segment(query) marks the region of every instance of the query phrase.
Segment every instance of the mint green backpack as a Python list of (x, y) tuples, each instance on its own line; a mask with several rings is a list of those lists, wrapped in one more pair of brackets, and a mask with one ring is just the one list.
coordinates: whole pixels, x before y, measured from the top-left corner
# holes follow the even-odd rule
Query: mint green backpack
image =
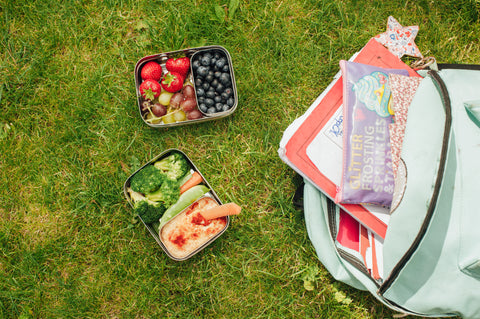
[(457, 316), (468, 318), (480, 318), (480, 176), (480, 66), (439, 65), (439, 71), (429, 71), (421, 83), (409, 108), (408, 120), (401, 157), (404, 164), (403, 185), (400, 202), (391, 215), (386, 236), (383, 242), (383, 278), (374, 280), (355, 254), (341, 248), (336, 241), (339, 213), (339, 208), (311, 184), (305, 180), (303, 206), (308, 234), (320, 260), (335, 279), (362, 290), (367, 290), (388, 307), (400, 312), (428, 317)]

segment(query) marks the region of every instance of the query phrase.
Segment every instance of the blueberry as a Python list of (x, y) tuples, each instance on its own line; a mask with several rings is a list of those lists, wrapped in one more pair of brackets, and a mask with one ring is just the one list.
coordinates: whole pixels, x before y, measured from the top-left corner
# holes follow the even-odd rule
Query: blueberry
[(219, 52), (215, 52), (214, 54), (214, 58), (217, 60), (221, 58), (221, 54)]
[(227, 104), (223, 104), (222, 111), (228, 111), (230, 108), (231, 107)]
[(227, 85), (230, 83), (230, 74), (225, 72), (220, 75), (219, 80), (222, 84)]
[(221, 71), (225, 72), (229, 72), (229, 66), (227, 63), (222, 69)]
[(198, 88), (199, 87), (202, 85), (203, 81), (201, 78), (196, 78), (195, 80), (195, 84)]
[(216, 88), (218, 86), (219, 82), (217, 79), (213, 79), (210, 84), (212, 87)]
[(192, 67), (195, 71), (200, 65), (200, 61), (198, 60), (196, 60), (192, 62)]
[(215, 107), (210, 107), (208, 108), (206, 113), (212, 114), (217, 112), (216, 111)]
[(222, 99), (221, 97), (217, 95), (217, 96), (214, 97), (214, 101), (215, 103), (219, 103), (223, 100)]
[(225, 58), (221, 57), (223, 58), (220, 58), (218, 61), (217, 59), (216, 66), (219, 69), (224, 69), (222, 68), (226, 65), (226, 61), (227, 62)]
[(203, 97), (205, 94), (205, 92), (203, 88), (202, 87), (198, 87), (196, 91), (197, 97)]
[(202, 103), (200, 104), (199, 105), (200, 112), (201, 111), (203, 112), (206, 113), (208, 109), (206, 105), (204, 103)]
[(231, 87), (227, 87), (224, 91), (224, 93), (228, 96), (226, 97), (230, 97), (233, 93), (233, 89)]
[(229, 98), (227, 101), (227, 105), (232, 106), (234, 105), (234, 99), (233, 98)]
[(197, 74), (201, 77), (205, 77), (206, 76), (208, 72), (208, 68), (202, 65), (200, 66), (199, 66), (197, 70)]
[(208, 83), (212, 82), (213, 78), (214, 79), (213, 75), (209, 74), (207, 74), (206, 78), (205, 76), (205, 81), (210, 82)]
[(210, 88), (210, 84), (208, 82), (204, 82), (202, 83), (202, 87), (204, 90), (208, 90)]
[(200, 61), (201, 65), (205, 66), (209, 66), (211, 62), (211, 57), (206, 54), (204, 55), (200, 58)]
[(205, 97), (204, 96), (200, 96), (198, 97), (197, 98), (197, 102), (200, 103), (204, 103)]
[(208, 98), (213, 99), (215, 97), (215, 93), (214, 91), (210, 91), (210, 90), (205, 93), (206, 98)]
[(225, 88), (223, 84), (219, 83), (216, 88), (216, 93), (217, 91), (220, 95), (224, 90), (224, 88)]
[(218, 71), (217, 70), (214, 74), (215, 77), (218, 78), (221, 76), (222, 72)]
[(229, 98), (229, 96), (225, 91), (223, 92), (222, 92), (220, 96), (221, 96), (222, 100), (225, 101)]
[(211, 107), (214, 106), (215, 103), (213, 99), (209, 98), (206, 98), (204, 102), (207, 107)]
[(221, 103), (216, 103), (215, 106), (216, 111), (219, 112), (222, 110), (223, 106), (223, 104)]

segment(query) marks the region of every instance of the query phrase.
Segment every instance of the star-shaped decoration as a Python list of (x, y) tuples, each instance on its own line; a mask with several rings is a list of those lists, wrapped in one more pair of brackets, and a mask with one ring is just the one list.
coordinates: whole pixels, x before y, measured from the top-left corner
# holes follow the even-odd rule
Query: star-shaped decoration
[(414, 41), (415, 38), (418, 33), (419, 27), (417, 26), (413, 26), (403, 27), (393, 16), (389, 16), (387, 24), (387, 31), (378, 35), (374, 37), (377, 41), (389, 49), (389, 51), (396, 55), (399, 59), (405, 55), (422, 58), (423, 57)]

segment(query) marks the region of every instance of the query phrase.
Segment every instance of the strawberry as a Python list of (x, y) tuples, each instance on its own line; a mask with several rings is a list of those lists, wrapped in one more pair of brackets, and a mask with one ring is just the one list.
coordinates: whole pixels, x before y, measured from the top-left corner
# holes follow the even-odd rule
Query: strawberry
[(171, 92), (176, 92), (182, 89), (184, 81), (184, 77), (179, 73), (171, 71), (170, 71), (166, 73), (161, 81), (161, 85), (166, 91)]
[(181, 73), (180, 74), (185, 77), (187, 77), (186, 76), (190, 70), (190, 59), (187, 57), (182, 57), (180, 58), (170, 58), (166, 61), (166, 65), (165, 65), (168, 71)]
[(148, 62), (142, 67), (141, 72), (141, 78), (144, 80), (151, 79), (157, 81), (161, 80), (162, 74), (162, 69), (161, 65), (154, 61), (149, 61), (151, 62)]
[(157, 81), (150, 79), (146, 80), (140, 84), (139, 90), (142, 96), (143, 97), (147, 100), (153, 100), (160, 95), (161, 91), (161, 86), (158, 81)]

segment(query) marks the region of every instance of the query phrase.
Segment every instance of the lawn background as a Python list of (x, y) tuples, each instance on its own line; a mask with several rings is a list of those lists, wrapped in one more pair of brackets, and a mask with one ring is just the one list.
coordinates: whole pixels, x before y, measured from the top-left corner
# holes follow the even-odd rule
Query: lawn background
[[(349, 58), (373, 36), (385, 31), (388, 16), (392, 15), (404, 26), (417, 25), (421, 28), (415, 41), (424, 55), (433, 56), (441, 63), (479, 63), (479, 0), (441, 1), (266, 0), (252, 1), (24, 1), (0, 0), (0, 279), (0, 318), (391, 318), (396, 315), (365, 292), (357, 291), (335, 281), (318, 261), (307, 237), (302, 213), (293, 207), (292, 200), (297, 180), (294, 172), (278, 158), (277, 149), (283, 132), (291, 122), (302, 114), (330, 82), (338, 70), (338, 60)], [(243, 207), (242, 214), (234, 217), (228, 230), (219, 240), (188, 261), (178, 262), (169, 259), (141, 225), (134, 222), (131, 210), (122, 193), (124, 180), (141, 165), (168, 148), (179, 148), (191, 158), (224, 202), (235, 201)], [(239, 98), (237, 111), (228, 118), (192, 125), (156, 130), (145, 125), (139, 117), (136, 101), (133, 70), (136, 62), (143, 56), (186, 48), (214, 44), (224, 46), (232, 56)]]

